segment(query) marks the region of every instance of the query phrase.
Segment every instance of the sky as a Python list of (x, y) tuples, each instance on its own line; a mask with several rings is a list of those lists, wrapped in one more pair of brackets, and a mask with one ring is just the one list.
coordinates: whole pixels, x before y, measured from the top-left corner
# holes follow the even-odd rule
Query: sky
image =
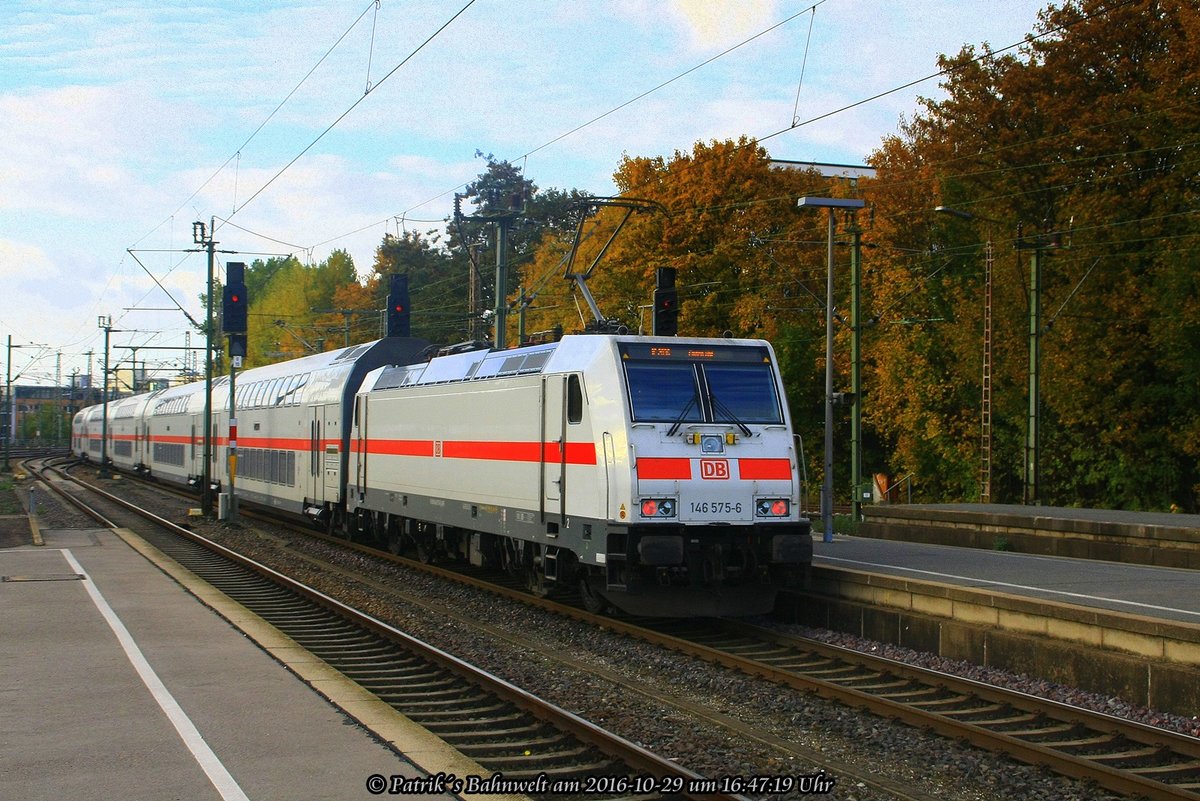
[[(192, 241), (195, 220), (215, 227), (219, 279), (227, 262), (294, 254), (304, 262), (321, 262), (334, 248), (347, 250), (364, 276), (385, 233), (437, 230), (452, 208), (453, 195), (486, 168), (479, 152), (518, 164), (538, 186), (613, 195), (612, 174), (623, 156), (670, 156), (701, 141), (773, 136), (763, 143), (773, 158), (858, 165), (919, 108), (919, 97), (941, 97), (936, 78), (833, 115), (829, 113), (937, 72), (937, 55), (987, 43), (996, 50), (1019, 42), (1034, 28), (1042, 2), (1020, 0), (783, 0), (344, 0), (210, 0), (5, 2), (0, 30), (0, 362), (11, 334), (13, 383), (50, 383), (90, 372), (99, 384), (104, 340), (100, 317), (109, 319), (112, 365), (129, 358), (132, 344), (161, 376), (183, 368), (189, 318), (200, 319), (207, 260)], [(204, 344), (194, 329), (189, 344)]]

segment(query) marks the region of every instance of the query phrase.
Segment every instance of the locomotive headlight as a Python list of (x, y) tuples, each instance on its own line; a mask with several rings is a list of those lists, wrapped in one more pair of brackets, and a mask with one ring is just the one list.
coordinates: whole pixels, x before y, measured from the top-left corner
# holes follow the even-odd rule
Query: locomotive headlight
[(790, 502), (786, 499), (775, 499), (764, 498), (757, 500), (755, 507), (756, 517), (784, 517), (788, 515), (790, 510)]
[(642, 517), (673, 518), (676, 514), (676, 500), (669, 498), (664, 499), (642, 499), (640, 506), (640, 513)]
[(702, 435), (700, 442), (701, 452), (705, 454), (719, 454), (724, 452), (724, 438), (720, 435)]

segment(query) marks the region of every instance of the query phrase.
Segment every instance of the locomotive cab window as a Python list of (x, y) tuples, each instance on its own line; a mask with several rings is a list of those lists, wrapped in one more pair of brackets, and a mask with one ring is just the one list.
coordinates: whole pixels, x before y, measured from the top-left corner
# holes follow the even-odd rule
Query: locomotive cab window
[(634, 422), (701, 422), (703, 418), (698, 398), (698, 392), (695, 372), (691, 364), (680, 362), (646, 363), (639, 362), (627, 362), (626, 373)]
[(665, 346), (640, 343), (621, 343), (620, 348), (629, 395), (630, 408), (634, 422), (766, 424), (781, 424), (783, 417), (774, 369), (767, 350), (763, 347), (719, 345), (697, 347), (684, 344)]
[(771, 424), (781, 424), (780, 406), (772, 369), (769, 363), (754, 364), (719, 364), (705, 365), (704, 371), (713, 418), (716, 422), (733, 422)]
[(568, 423), (573, 424), (577, 424), (582, 421), (583, 411), (583, 394), (579, 376), (575, 374), (568, 375), (567, 388), (567, 415)]

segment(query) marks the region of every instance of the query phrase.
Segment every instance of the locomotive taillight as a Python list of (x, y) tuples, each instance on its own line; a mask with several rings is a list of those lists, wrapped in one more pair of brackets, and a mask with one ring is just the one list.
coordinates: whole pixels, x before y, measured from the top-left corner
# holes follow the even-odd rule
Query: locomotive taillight
[(642, 499), (640, 507), (640, 513), (642, 517), (673, 518), (676, 513), (676, 503), (674, 499), (666, 498), (668, 499)]
[(756, 516), (761, 517), (784, 517), (788, 515), (790, 510), (790, 502), (786, 499), (770, 499), (764, 498), (757, 501), (755, 507)]

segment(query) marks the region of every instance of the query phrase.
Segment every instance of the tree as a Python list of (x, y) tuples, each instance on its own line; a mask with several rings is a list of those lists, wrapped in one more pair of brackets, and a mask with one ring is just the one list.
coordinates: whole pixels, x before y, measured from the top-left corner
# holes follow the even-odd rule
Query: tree
[[(878, 247), (872, 292), (894, 316), (941, 318), (893, 331), (872, 345), (876, 365), (871, 377), (880, 394), (871, 419), (893, 451), (895, 469), (914, 471), (930, 499), (971, 497), (978, 435), (982, 242), (990, 236), (995, 243), (994, 300), (993, 495), (996, 500), (1019, 500), (1026, 411), (1029, 250), (1016, 250), (1018, 222), (1027, 246), (1039, 235), (1058, 233), (1072, 247), (1044, 253), (1041, 408), (1042, 502), (1131, 508), (1197, 507), (1200, 442), (1197, 319), (1196, 197), (1195, 164), (1200, 118), (1195, 99), (1200, 41), (1200, 14), (1192, 3), (1164, 0), (1111, 4), (1085, 0), (1047, 9), (1020, 58), (967, 49), (944, 58), (946, 100), (925, 100), (923, 111), (871, 157), (880, 174), (871, 191), (878, 224), (869, 239)], [(974, 227), (930, 213), (940, 203), (976, 213)]]
[(467, 338), (468, 318), (465, 271), (458, 268), (454, 260), (448, 252), (437, 247), (438, 237), (431, 231), (423, 235), (417, 232), (405, 231), (399, 236), (386, 235), (377, 249), (369, 286), (374, 308), (385, 309), (391, 274), (405, 274), (409, 277), (412, 335), (435, 342), (460, 341)]
[(469, 338), (491, 338), (484, 331), (485, 318), (491, 320), (486, 310), (495, 308), (497, 225), (507, 225), (506, 283), (507, 307), (519, 314), (520, 284), (527, 279), (527, 268), (546, 237), (562, 238), (573, 229), (578, 204), (587, 194), (579, 190), (539, 189), (535, 183), (522, 174), (522, 170), (506, 161), (498, 161), (490, 154), (476, 153), (486, 161), (486, 170), (459, 195), (460, 199), (475, 207), (449, 220), (449, 246), (456, 275), (476, 276), (477, 288), (474, 315), (469, 308)]

